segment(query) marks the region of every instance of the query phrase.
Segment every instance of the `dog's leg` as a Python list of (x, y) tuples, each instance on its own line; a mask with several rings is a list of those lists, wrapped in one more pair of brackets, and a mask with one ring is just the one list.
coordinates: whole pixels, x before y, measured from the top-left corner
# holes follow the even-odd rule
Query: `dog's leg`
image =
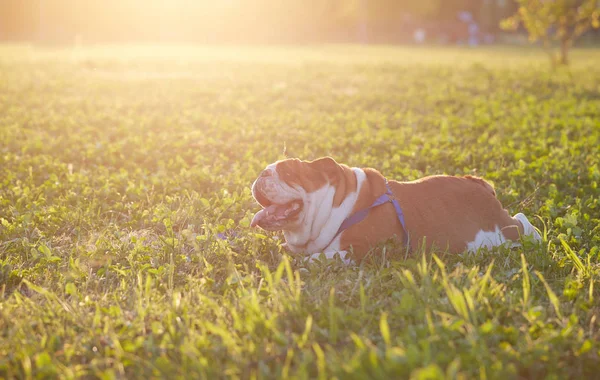
[(475, 252), (480, 248), (490, 248), (498, 246), (506, 245), (510, 247), (517, 247), (521, 246), (519, 239), (523, 236), (527, 236), (537, 242), (541, 241), (541, 237), (524, 214), (519, 213), (512, 217), (507, 214), (503, 216), (494, 231), (488, 231), (480, 230), (476, 235), (473, 241), (467, 243), (467, 251)]
[[(516, 247), (520, 245), (516, 240), (511, 239), (506, 236), (505, 232), (512, 230), (517, 231), (518, 226), (514, 224), (501, 228), (497, 226), (494, 231), (488, 231), (482, 230), (478, 231), (473, 241), (467, 242), (467, 250), (471, 252), (477, 252), (478, 249), (483, 248), (490, 248), (504, 245), (508, 245), (511, 247)], [(518, 238), (518, 233), (515, 234)]]
[(340, 259), (347, 265), (353, 264), (354, 262), (351, 258), (347, 258), (349, 252), (345, 251), (328, 251), (330, 252), (325, 252), (321, 253), (321, 252), (313, 254), (305, 258), (305, 262), (312, 263), (321, 258), (321, 254), (322, 255), (328, 260), (334, 259), (336, 254), (339, 254)]

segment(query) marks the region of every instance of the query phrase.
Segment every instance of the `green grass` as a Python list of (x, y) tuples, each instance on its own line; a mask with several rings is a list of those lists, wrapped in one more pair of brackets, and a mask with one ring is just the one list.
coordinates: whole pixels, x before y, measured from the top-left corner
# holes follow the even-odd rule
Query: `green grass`
[[(203, 378), (460, 378), (592, 378), (599, 374), (600, 206), (600, 50), (574, 50), (572, 69), (551, 72), (545, 54), (524, 49), (456, 49), (338, 46), (306, 47), (162, 49), (124, 47), (53, 50), (0, 46), (0, 377)], [(356, 268), (334, 261), (308, 265), (284, 252), (276, 235), (248, 228), (255, 206), (249, 187), (263, 166), (283, 157), (284, 149), (291, 156), (312, 159), (328, 154), (352, 166), (376, 167), (391, 179), (407, 180), (438, 173), (480, 175), (494, 183), (500, 199), (511, 213), (525, 212), (544, 235), (543, 245), (459, 255), (429, 252), (406, 256), (400, 248), (386, 243), (374, 252), (373, 259)]]

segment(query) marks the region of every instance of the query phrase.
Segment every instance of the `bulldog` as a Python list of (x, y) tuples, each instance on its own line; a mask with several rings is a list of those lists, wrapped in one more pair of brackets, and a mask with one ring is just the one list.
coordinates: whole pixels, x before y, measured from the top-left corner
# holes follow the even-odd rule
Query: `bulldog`
[(293, 253), (307, 253), (311, 261), (323, 254), (329, 259), (338, 254), (345, 263), (360, 262), (371, 249), (381, 242), (391, 238), (399, 240), (410, 251), (424, 246), (427, 250), (434, 247), (456, 253), (503, 245), (518, 246), (521, 236), (529, 236), (534, 240), (541, 240), (540, 236), (524, 214), (519, 213), (511, 217), (498, 200), (494, 189), (489, 183), (479, 177), (438, 175), (407, 182), (389, 181), (377, 170), (369, 168), (351, 168), (327, 157), (308, 162), (293, 158), (278, 161), (266, 167), (252, 185), (252, 195), (262, 207), (250, 224), (268, 231), (283, 231), (287, 246)]

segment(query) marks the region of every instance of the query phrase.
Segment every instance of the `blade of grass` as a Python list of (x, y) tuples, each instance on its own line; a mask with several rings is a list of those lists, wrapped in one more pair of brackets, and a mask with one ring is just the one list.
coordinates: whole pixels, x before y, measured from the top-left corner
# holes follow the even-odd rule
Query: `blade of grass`
[(548, 296), (557, 316), (561, 319), (563, 318), (562, 314), (560, 310), (560, 303), (558, 298), (547, 282), (544, 277), (540, 272), (536, 270), (535, 273), (545, 286)]

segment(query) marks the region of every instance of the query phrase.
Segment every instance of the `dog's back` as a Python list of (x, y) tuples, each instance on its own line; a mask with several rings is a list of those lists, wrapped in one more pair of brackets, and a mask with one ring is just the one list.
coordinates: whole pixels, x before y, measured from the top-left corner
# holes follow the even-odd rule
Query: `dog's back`
[(470, 176), (461, 177), (440, 175), (427, 177), (412, 182), (392, 182), (392, 190), (399, 201), (404, 212), (407, 228), (414, 248), (425, 238), (428, 247), (433, 245), (443, 249), (448, 248), (451, 252), (458, 253), (463, 251), (473, 242), (477, 240), (477, 234), (483, 231), (493, 233), (498, 230), (503, 231), (504, 237), (516, 240), (519, 236), (519, 222), (510, 217), (496, 197), (495, 191), (489, 183), (481, 178)]

